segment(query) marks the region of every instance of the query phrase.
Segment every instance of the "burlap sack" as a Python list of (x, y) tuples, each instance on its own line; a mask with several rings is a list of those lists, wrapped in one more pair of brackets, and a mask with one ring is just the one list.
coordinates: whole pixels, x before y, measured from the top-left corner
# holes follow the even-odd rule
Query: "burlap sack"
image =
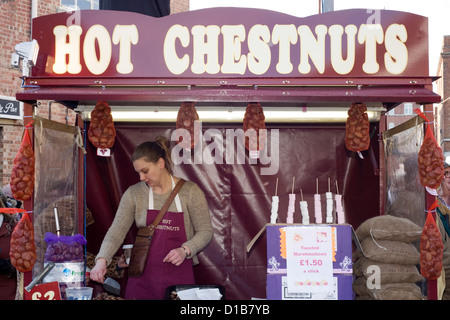
[(414, 283), (393, 283), (381, 284), (379, 289), (369, 289), (367, 286), (365, 277), (357, 277), (353, 285), (353, 289), (355, 293), (358, 300), (364, 299), (387, 300), (421, 300), (425, 299), (421, 292), (420, 288)]
[(375, 240), (370, 237), (368, 237), (361, 242), (365, 257), (373, 261), (386, 263), (401, 264), (411, 264), (415, 265), (420, 263), (420, 254), (416, 247), (412, 243), (399, 241), (385, 240)]
[(380, 269), (380, 283), (384, 284), (389, 283), (414, 283), (426, 280), (419, 272), (415, 265), (397, 264), (385, 263), (373, 261), (368, 259), (364, 257), (360, 257), (354, 264), (353, 269), (354, 274), (358, 277), (362, 276), (366, 278), (366, 279), (374, 275), (373, 271), (368, 267), (373, 266), (378, 266)]
[(388, 240), (409, 242), (413, 242), (420, 239), (422, 228), (408, 219), (396, 217), (391, 215), (383, 215), (368, 219), (361, 224), (355, 232), (360, 242), (366, 238), (371, 237), (376, 240)]

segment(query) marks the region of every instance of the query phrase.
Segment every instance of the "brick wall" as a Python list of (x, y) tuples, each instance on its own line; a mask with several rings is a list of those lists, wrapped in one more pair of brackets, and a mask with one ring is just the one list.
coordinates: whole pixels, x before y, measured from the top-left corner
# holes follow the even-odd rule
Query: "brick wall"
[(405, 109), (405, 104), (407, 103), (402, 103), (400, 104), (396, 107), (386, 114), (386, 119), (387, 127), (389, 130), (391, 126), (396, 126), (401, 124), (416, 116), (417, 115), (413, 110), (417, 108), (421, 109), (419, 105), (413, 102), (412, 104), (411, 113), (408, 113)]
[(2, 186), (9, 183), (12, 167), (13, 161), (20, 145), (23, 131), (23, 126), (4, 126), (2, 129), (3, 146), (2, 173), (3, 182)]
[(1, 68), (0, 77), (2, 85), (1, 90), (1, 94), (5, 96), (14, 97), (17, 89), (20, 85), (19, 72), (10, 68), (11, 54), (14, 50), (15, 44), (29, 40), (31, 30), (30, 23), (30, 14), (31, 10), (30, 1), (19, 0), (17, 1), (0, 1), (0, 66)]
[[(31, 0), (0, 0), (0, 95), (15, 98), (16, 92), (21, 90), (21, 71), (11, 68), (10, 63), (12, 54), (16, 44), (23, 42), (31, 41)], [(0, 119), (0, 157), (0, 162), (2, 166), (0, 170), (1, 187), (6, 184), (9, 184), (13, 160), (20, 146), (20, 141), (23, 131), (23, 121), (19, 120), (12, 121)], [(66, 113), (67, 109), (63, 106), (56, 103), (52, 103), (51, 108), (51, 119), (59, 122), (66, 123), (66, 116), (68, 124), (74, 125), (76, 116), (74, 112), (70, 110)], [(60, 0), (38, 0), (37, 16), (57, 13), (60, 4)], [(173, 14), (189, 10), (189, 0), (171, 0), (171, 13)], [(36, 109), (36, 115), (49, 119), (49, 114), (48, 101), (39, 101), (39, 105)]]
[[(21, 83), (20, 77), (21, 73), (15, 70), (10, 67), (11, 55), (14, 50), (15, 45), (20, 42), (29, 41), (31, 30), (31, 1), (20, 0), (14, 1), (0, 1), (0, 70), (1, 94), (8, 97), (14, 97)], [(23, 128), (20, 121), (7, 122), (1, 126), (2, 136), (2, 151), (0, 155), (2, 168), (1, 187), (9, 182), (11, 170), (12, 162), (20, 144), (20, 138)]]
[(170, 2), (171, 10), (171, 14), (172, 14), (189, 11), (189, 0), (171, 0)]
[[(436, 91), (441, 96), (443, 103), (437, 105), (436, 110), (436, 120), (439, 126), (437, 137), (438, 143), (440, 143), (444, 153), (450, 153), (450, 82), (450, 36), (448, 35), (443, 37), (443, 42), (441, 56), (439, 62), (438, 71), (437, 75), (441, 77), (436, 82)], [(449, 141), (445, 140), (449, 139)]]

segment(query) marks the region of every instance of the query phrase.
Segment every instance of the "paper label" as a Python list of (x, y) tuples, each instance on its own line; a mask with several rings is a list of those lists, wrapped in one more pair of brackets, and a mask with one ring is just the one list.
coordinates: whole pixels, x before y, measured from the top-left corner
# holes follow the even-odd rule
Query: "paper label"
[(333, 286), (332, 241), (333, 243), (331, 228), (327, 227), (302, 228), (294, 227), (286, 227), (286, 244), (287, 266), (287, 281), (288, 291), (292, 293), (299, 292), (322, 293), (331, 291)]
[(249, 153), (250, 158), (253, 159), (259, 159), (260, 157), (260, 151), (258, 150), (250, 150)]
[(108, 148), (97, 148), (97, 156), (108, 157), (112, 156), (111, 155), (111, 150)]
[(47, 274), (43, 280), (43, 282), (50, 282), (55, 281), (67, 283), (81, 283), (84, 281), (85, 271), (84, 262), (67, 262), (65, 263), (56, 263), (53, 269)]

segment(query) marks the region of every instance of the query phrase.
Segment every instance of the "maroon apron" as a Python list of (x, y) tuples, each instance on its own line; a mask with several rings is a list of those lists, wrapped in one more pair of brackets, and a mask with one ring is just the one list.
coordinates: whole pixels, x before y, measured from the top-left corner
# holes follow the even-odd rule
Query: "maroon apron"
[[(175, 212), (167, 211), (154, 233), (150, 247), (146, 266), (141, 276), (128, 278), (125, 295), (125, 299), (163, 299), (167, 287), (174, 285), (187, 284), (195, 284), (192, 259), (185, 259), (180, 266), (176, 266), (171, 263), (163, 262), (164, 257), (173, 249), (180, 248), (182, 244), (186, 242), (186, 235), (183, 214), (178, 198), (177, 203), (177, 210), (182, 212)], [(153, 210), (153, 196), (150, 191), (149, 209), (147, 213), (146, 225), (150, 225), (158, 214), (160, 210)]]

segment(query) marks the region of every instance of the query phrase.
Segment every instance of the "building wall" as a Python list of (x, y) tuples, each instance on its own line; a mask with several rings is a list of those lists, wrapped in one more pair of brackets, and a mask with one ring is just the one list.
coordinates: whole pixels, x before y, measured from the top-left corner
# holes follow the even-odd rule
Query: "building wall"
[(414, 103), (409, 103), (405, 102), (407, 103), (402, 103), (388, 112), (386, 118), (387, 125), (387, 129), (389, 129), (402, 123), (416, 116), (417, 115), (414, 111), (415, 108), (421, 109), (421, 106), (413, 102)]
[[(30, 41), (31, 33), (31, 0), (2, 0), (0, 4), (0, 95), (14, 99), (16, 92), (20, 90), (21, 82), (21, 71), (11, 68), (11, 56), (14, 51), (15, 44)], [(18, 120), (0, 119), (0, 127), (2, 143), (2, 147), (0, 151), (1, 173), (1, 183), (0, 187), (9, 183), (12, 167), (12, 163), (19, 148), (21, 139), (23, 132), (23, 120)], [(60, 0), (49, 0), (45, 1), (37, 1), (38, 5), (37, 9), (38, 15), (44, 15), (56, 12)]]
[(436, 82), (436, 92), (442, 97), (442, 103), (436, 105), (435, 115), (439, 128), (436, 135), (438, 143), (440, 144), (445, 156), (450, 160), (450, 87), (450, 35), (446, 35), (443, 39), (442, 49), (438, 67), (437, 74), (440, 78)]
[(170, 2), (171, 10), (171, 14), (172, 14), (189, 11), (189, 0), (171, 0)]
[[(0, 95), (15, 99), (16, 92), (21, 90), (21, 71), (11, 68), (11, 56), (14, 51), (15, 45), (24, 42), (31, 41), (31, 30), (32, 0), (0, 0)], [(21, 139), (23, 132), (23, 120), (0, 119), (0, 162), (1, 166), (0, 171), (1, 187), (9, 183), (14, 158), (19, 148)], [(36, 109), (36, 115), (48, 119), (50, 116), (52, 120), (73, 125), (75, 124), (76, 116), (74, 112), (56, 103), (51, 103), (51, 117), (49, 114), (49, 105), (48, 101), (39, 101), (39, 105)], [(39, 16), (56, 13), (60, 11), (60, 0), (37, 0), (37, 16)], [(171, 14), (188, 11), (189, 9), (189, 0), (171, 0)]]

